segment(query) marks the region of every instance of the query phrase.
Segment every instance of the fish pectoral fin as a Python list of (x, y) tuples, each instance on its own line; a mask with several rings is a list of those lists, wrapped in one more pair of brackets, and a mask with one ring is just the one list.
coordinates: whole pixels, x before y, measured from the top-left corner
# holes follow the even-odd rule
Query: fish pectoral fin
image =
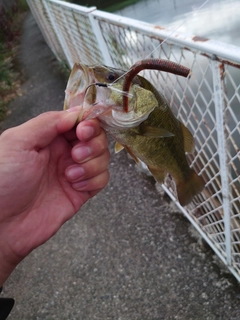
[(124, 149), (124, 146), (122, 145), (118, 142), (116, 142), (115, 145), (115, 153), (118, 153)]
[(140, 131), (140, 135), (141, 135), (154, 138), (161, 138), (170, 137), (174, 136), (174, 134), (164, 129), (157, 127), (155, 127), (149, 126), (145, 124), (141, 124), (139, 127)]
[(165, 171), (162, 170), (158, 168), (154, 167), (148, 166), (149, 171), (151, 172), (156, 181), (162, 184), (163, 182), (164, 184), (164, 180), (166, 175)]
[(185, 152), (189, 153), (193, 153), (195, 146), (195, 144), (193, 136), (187, 127), (185, 126), (180, 122), (181, 128), (183, 134), (184, 144), (184, 148)]

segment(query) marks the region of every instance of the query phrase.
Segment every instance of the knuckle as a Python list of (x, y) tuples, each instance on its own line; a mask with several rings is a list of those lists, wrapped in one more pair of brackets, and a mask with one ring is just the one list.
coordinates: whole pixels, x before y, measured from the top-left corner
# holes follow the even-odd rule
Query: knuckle
[(108, 146), (108, 144), (106, 140), (107, 139), (99, 139), (97, 145), (97, 147), (100, 154), (101, 152), (101, 154), (105, 152)]

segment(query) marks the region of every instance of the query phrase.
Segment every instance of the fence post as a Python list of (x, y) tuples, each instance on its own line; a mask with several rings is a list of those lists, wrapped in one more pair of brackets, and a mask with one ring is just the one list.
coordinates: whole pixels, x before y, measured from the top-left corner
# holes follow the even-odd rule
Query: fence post
[(56, 35), (61, 46), (62, 50), (63, 51), (65, 55), (69, 66), (72, 67), (72, 62), (71, 55), (67, 47), (66, 43), (62, 34), (58, 28), (55, 22), (54, 16), (53, 18), (51, 11), (49, 7), (49, 1), (45, 0), (46, 1), (43, 1), (44, 6), (47, 13), (54, 29)]
[(96, 10), (94, 13), (93, 13), (89, 13), (89, 20), (92, 26), (92, 28), (93, 30), (98, 43), (98, 46), (101, 52), (103, 59), (105, 65), (114, 67), (112, 61), (108, 48), (106, 44), (100, 28), (97, 20), (94, 16), (94, 14), (95, 13), (99, 10)]
[(223, 95), (224, 89), (223, 80), (224, 64), (219, 62), (215, 60), (212, 60), (213, 80), (214, 99), (215, 105), (216, 127), (218, 142), (218, 148), (220, 167), (220, 171), (222, 191), (222, 202), (224, 217), (223, 216), (224, 228), (225, 240), (226, 260), (228, 265), (232, 265), (231, 239), (231, 229), (230, 208), (231, 210), (230, 197), (229, 178), (228, 174), (229, 174), (227, 157), (227, 148), (225, 128), (226, 115), (225, 112), (226, 108)]

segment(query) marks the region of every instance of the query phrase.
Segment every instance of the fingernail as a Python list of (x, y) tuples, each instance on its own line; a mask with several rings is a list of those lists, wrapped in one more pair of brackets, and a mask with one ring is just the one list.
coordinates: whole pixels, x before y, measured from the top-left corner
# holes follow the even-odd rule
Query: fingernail
[(79, 166), (73, 166), (69, 168), (68, 168), (66, 172), (67, 176), (69, 180), (74, 181), (80, 178), (84, 175), (85, 172), (83, 168)]
[(87, 181), (85, 180), (83, 181), (82, 181), (72, 184), (72, 187), (77, 190), (79, 190), (86, 186), (87, 185)]
[(81, 128), (82, 140), (88, 140), (94, 136), (94, 132), (95, 132), (93, 128), (89, 126), (85, 126), (87, 127), (83, 127)]
[(75, 158), (75, 159), (77, 162), (81, 162), (81, 161), (85, 160), (91, 155), (92, 151), (90, 147), (83, 146), (81, 147), (76, 148), (73, 150), (73, 154)]

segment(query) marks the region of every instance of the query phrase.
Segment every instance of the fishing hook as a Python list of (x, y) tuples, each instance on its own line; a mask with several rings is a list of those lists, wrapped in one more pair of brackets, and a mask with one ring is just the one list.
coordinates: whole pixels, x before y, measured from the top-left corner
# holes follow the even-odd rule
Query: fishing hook
[(133, 95), (128, 91), (129, 92), (125, 92), (119, 89), (113, 87), (111, 82), (111, 84), (110, 84), (98, 82), (94, 83), (93, 83), (87, 86), (85, 90), (85, 96), (88, 90), (91, 86), (97, 86), (101, 87), (110, 88), (112, 90), (122, 94), (124, 96), (128, 96), (126, 97), (131, 98)]

